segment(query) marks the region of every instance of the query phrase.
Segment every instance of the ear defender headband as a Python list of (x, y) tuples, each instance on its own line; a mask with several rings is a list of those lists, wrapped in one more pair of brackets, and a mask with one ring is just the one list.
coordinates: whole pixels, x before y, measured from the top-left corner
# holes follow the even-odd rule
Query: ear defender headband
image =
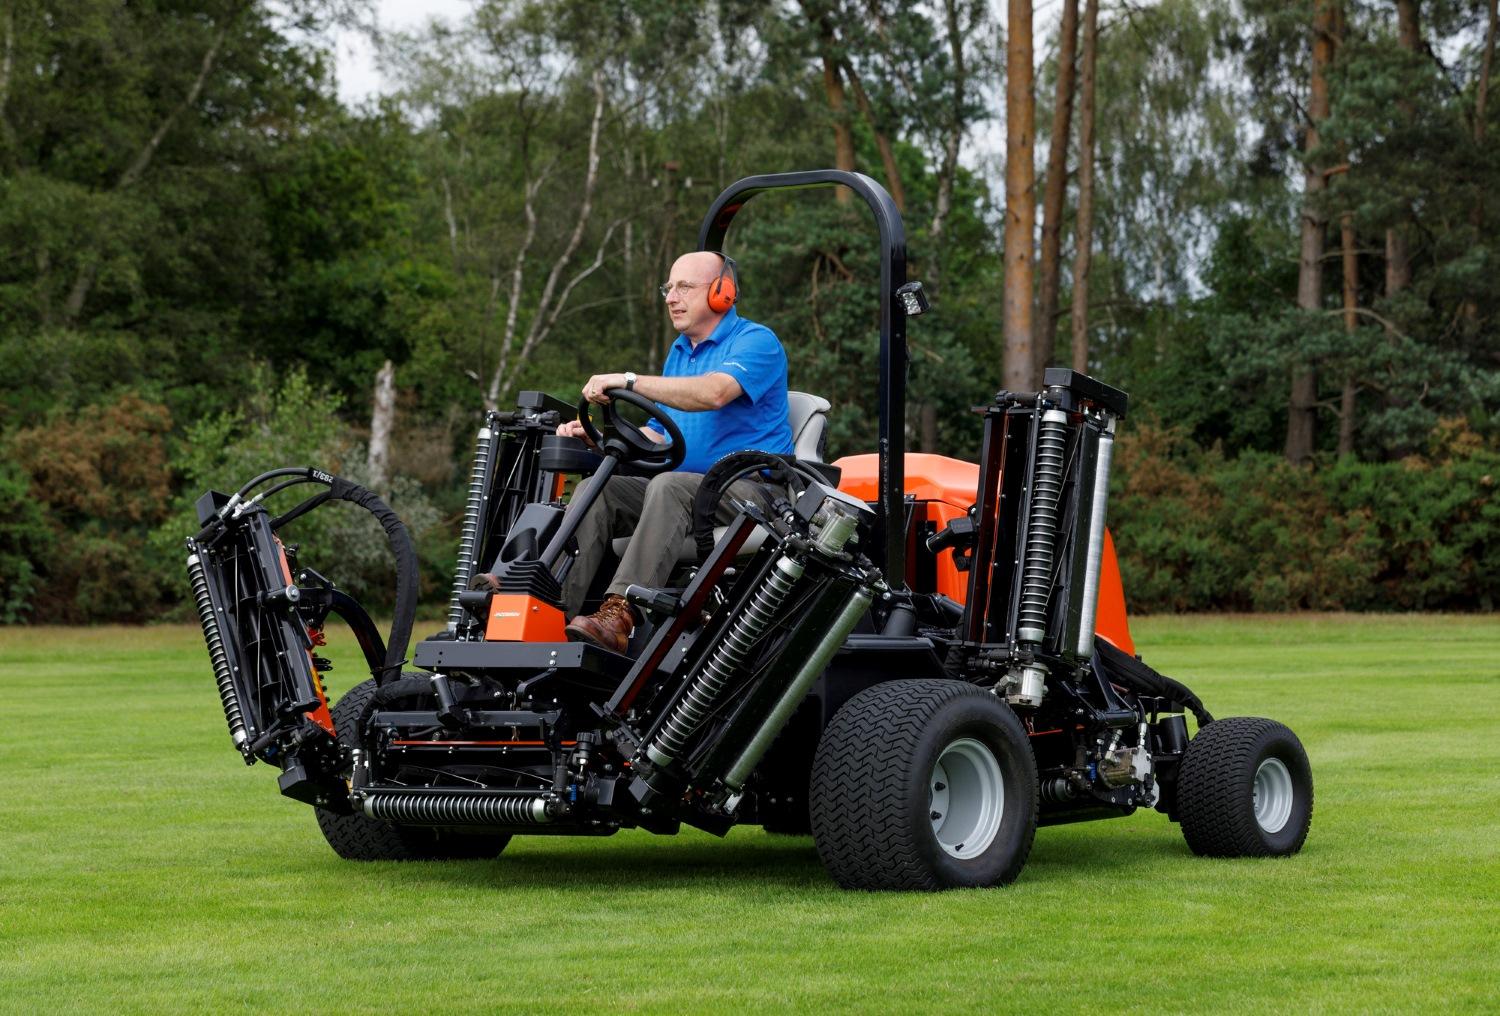
[(737, 299), (737, 266), (734, 260), (721, 253), (723, 265), (719, 274), (710, 284), (707, 296), (707, 303), (710, 310), (717, 314), (724, 314), (733, 307)]

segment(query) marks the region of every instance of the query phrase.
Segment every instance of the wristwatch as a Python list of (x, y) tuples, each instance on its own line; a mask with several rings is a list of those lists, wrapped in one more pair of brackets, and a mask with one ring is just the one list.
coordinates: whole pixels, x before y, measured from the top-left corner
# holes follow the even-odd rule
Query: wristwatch
[(627, 371), (623, 374), (625, 381), (625, 389), (633, 391), (637, 380), (637, 375), (631, 371)]

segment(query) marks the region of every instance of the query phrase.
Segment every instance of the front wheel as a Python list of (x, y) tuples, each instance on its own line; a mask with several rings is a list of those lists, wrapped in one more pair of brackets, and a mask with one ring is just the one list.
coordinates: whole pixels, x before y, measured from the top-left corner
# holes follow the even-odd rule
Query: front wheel
[(1309, 831), (1313, 805), (1313, 784), (1308, 756), (1294, 733), (1282, 724), (1265, 718), (1235, 717), (1218, 720), (1201, 729), (1185, 750), (1178, 774), (1177, 803), (1183, 835), (1194, 854), (1217, 857), (1286, 856), (1300, 851)]
[(1018, 876), (1031, 850), (1037, 819), (1037, 778), (1035, 760), (1021, 724), (1007, 705), (994, 695), (962, 682), (943, 680), (911, 680), (882, 683), (853, 697), (841, 708), (822, 735), (813, 764), (810, 793), (812, 831), (819, 854), (834, 880), (843, 888), (928, 890), (1008, 884)]

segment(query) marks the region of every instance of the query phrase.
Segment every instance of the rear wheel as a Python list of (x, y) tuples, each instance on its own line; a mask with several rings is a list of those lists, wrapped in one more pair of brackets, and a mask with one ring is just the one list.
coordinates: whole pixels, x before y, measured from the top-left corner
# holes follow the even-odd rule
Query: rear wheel
[(1035, 761), (1023, 729), (1010, 708), (992, 694), (961, 682), (938, 680), (884, 682), (855, 696), (839, 710), (820, 740), (811, 778), (811, 827), (820, 856), (835, 881), (844, 888), (929, 890), (1006, 884), (1016, 879), (1029, 854), (1037, 822), (1037, 779)]
[(1183, 756), (1178, 776), (1177, 805), (1184, 837), (1195, 854), (1220, 857), (1286, 856), (1301, 849), (1309, 830), (1313, 804), (1313, 784), (1307, 755), (1296, 735), (1284, 725), (1265, 718), (1235, 717), (1216, 721), (1201, 729), (1189, 744)]
[[(511, 839), (508, 834), (455, 832), (438, 828), (398, 825), (359, 814), (341, 815), (318, 807), (315, 811), (319, 827), (329, 844), (340, 857), (350, 860), (445, 860), (490, 859), (499, 855)], [(352, 747), (359, 744), (364, 722), (374, 712), (376, 683), (370, 679), (356, 686), (343, 696), (332, 710), (334, 725), (341, 743)], [(399, 680), (390, 693), (417, 701), (430, 694), (430, 686), (424, 677)]]

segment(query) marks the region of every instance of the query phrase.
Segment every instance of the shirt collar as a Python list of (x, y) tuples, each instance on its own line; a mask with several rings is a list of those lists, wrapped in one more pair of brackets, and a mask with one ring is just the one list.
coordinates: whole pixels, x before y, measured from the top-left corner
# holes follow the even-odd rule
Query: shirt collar
[[(697, 345), (698, 350), (709, 344), (719, 342), (727, 338), (737, 325), (739, 320), (736, 308), (731, 306), (711, 334)], [(691, 341), (685, 334), (679, 333), (674, 345), (678, 346), (690, 354), (696, 351)]]

